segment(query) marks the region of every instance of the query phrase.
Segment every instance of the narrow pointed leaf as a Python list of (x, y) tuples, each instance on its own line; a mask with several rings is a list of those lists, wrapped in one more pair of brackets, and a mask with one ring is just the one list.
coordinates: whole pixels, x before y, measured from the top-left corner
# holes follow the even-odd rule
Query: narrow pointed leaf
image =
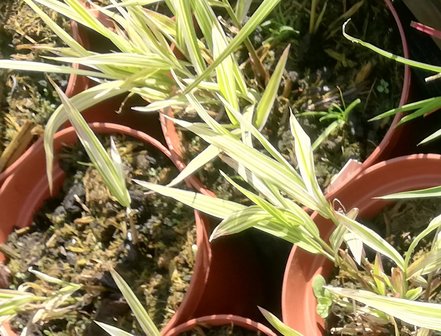
[(329, 291), (334, 294), (352, 299), (390, 315), (414, 326), (441, 331), (441, 305), (439, 304), (415, 301), (378, 295), (367, 291), (332, 287), (326, 286)]
[(49, 78), (56, 90), (65, 108), (65, 111), (90, 159), (99, 172), (111, 193), (123, 207), (129, 207), (131, 202), (129, 193), (125, 183), (125, 179), (120, 177), (118, 170), (115, 166), (109, 155), (79, 112), (66, 96), (62, 90), (51, 80)]
[(383, 196), (376, 198), (388, 200), (397, 199), (406, 199), (421, 198), (425, 198), (440, 197), (441, 195), (441, 186), (435, 186), (437, 187), (433, 187), (417, 190), (403, 192), (391, 194)]
[(160, 332), (151, 319), (139, 300), (121, 276), (115, 271), (111, 270), (111, 274), (114, 280), (124, 297), (131, 309), (142, 329), (146, 335), (153, 336), (160, 336)]
[(93, 71), (74, 68), (73, 67), (56, 65), (46, 63), (30, 61), (10, 60), (0, 60), (0, 69), (19, 70), (24, 71), (43, 72), (50, 73), (73, 74), (94, 77), (98, 78), (113, 79), (117, 79), (116, 77), (106, 74), (99, 72)]
[(265, 125), (269, 115), (272, 110), (275, 99), (276, 99), (283, 73), (285, 67), (289, 52), (289, 45), (284, 51), (281, 56), (271, 77), (260, 100), (255, 113), (254, 118), (254, 123), (257, 129), (262, 130)]
[(296, 331), (285, 324), (274, 315), (268, 311), (263, 308), (259, 307), (258, 307), (261, 312), (270, 324), (278, 331), (284, 336), (302, 336), (302, 334)]
[(292, 113), (291, 113), (290, 120), (291, 131), (295, 140), (295, 153), (300, 172), (306, 187), (309, 193), (316, 201), (316, 205), (326, 216), (327, 209), (329, 205), (324, 196), (321, 190), (316, 177), (314, 164), (313, 153), (310, 140)]
[[(98, 85), (80, 93), (70, 99), (70, 103), (79, 111), (82, 111), (96, 104), (118, 95), (127, 91), (122, 85), (123, 82), (119, 81), (111, 82)], [(52, 184), (53, 186), (52, 171), (54, 154), (53, 145), (53, 138), (56, 132), (68, 118), (64, 110), (65, 106), (61, 105), (54, 111), (46, 125), (44, 135), (44, 145), (46, 157), (46, 170), (49, 186), (52, 191)]]
[(240, 46), (245, 40), (267, 16), (275, 7), (281, 0), (264, 0), (256, 11), (243, 27), (233, 40), (232, 40), (224, 50), (205, 71), (201, 74), (185, 89), (184, 94), (186, 94), (198, 86), (200, 82), (206, 79), (220, 63)]
[(165, 196), (170, 197), (191, 207), (218, 218), (225, 218), (237, 211), (244, 209), (247, 207), (234, 202), (208, 196), (197, 193), (159, 185), (139, 180), (135, 180), (133, 181), (145, 188), (153, 191)]
[[(421, 240), (422, 240), (434, 231), (439, 229), (441, 226), (441, 215), (440, 215), (431, 220), (431, 221), (428, 226), (413, 239), (406, 253), (405, 262), (406, 270), (408, 266), (415, 250), (415, 249)], [(407, 277), (410, 278), (411, 276), (412, 275), (407, 273)]]
[(358, 236), (363, 242), (365, 244), (373, 249), (373, 250), (378, 252), (394, 261), (398, 267), (402, 270), (404, 269), (404, 259), (396, 249), (392, 246), (378, 234), (372, 230), (339, 212), (335, 212), (335, 215), (338, 221), (339, 225), (343, 225), (350, 231)]
[(216, 158), (220, 153), (219, 149), (212, 145), (210, 145), (200, 153), (180, 172), (178, 176), (171, 181), (168, 185), (170, 187), (174, 186), (182, 181), (186, 178), (194, 173), (201, 168), (206, 164)]
[(125, 331), (110, 325), (96, 321), (94, 322), (97, 324), (110, 335), (113, 336), (133, 336), (133, 335)]

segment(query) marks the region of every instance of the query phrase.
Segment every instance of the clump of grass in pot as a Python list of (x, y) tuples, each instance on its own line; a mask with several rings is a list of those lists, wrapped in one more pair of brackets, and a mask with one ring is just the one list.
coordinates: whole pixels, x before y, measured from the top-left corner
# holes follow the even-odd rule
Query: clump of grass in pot
[[(268, 111), (260, 110), (256, 99), (266, 95), (263, 89), (266, 83), (270, 87), (269, 77), (248, 37), (281, 0), (264, 0), (253, 14), (245, 21), (250, 5), (248, 0), (237, 1), (234, 9), (227, 0), (208, 1), (202, 0), (166, 0), (165, 5), (175, 18), (168, 17), (157, 11), (141, 6), (158, 3), (158, 0), (134, 1), (124, 1), (110, 0), (111, 5), (104, 7), (90, 2), (84, 3), (79, 0), (24, 0), (60, 38), (67, 47), (55, 48), (40, 45), (34, 46), (55, 54), (47, 59), (58, 64), (7, 60), (0, 60), (0, 68), (53, 73), (75, 74), (91, 78), (97, 85), (90, 88), (72, 97), (71, 104), (80, 112), (98, 103), (121, 94), (139, 95), (145, 99), (148, 105), (137, 110), (148, 112), (169, 107), (185, 107), (186, 103), (178, 91), (175, 96), (176, 83), (170, 75), (172, 71), (186, 86), (187, 92), (194, 90), (200, 101), (219, 106), (218, 93), (235, 109), (246, 106), (255, 111), (252, 116), (259, 127), (266, 119)], [(114, 45), (114, 50), (104, 53), (98, 53), (84, 48), (47, 15), (39, 5), (49, 8), (90, 29)], [(66, 121), (65, 106), (61, 105), (50, 118), (45, 128), (45, 144), (49, 184), (52, 186), (53, 136), (57, 129)], [(243, 73), (233, 53), (242, 45), (246, 47), (252, 60), (254, 72), (261, 83), (262, 92), (247, 87)], [(228, 34), (214, 12), (219, 7), (226, 11), (235, 34)], [(235, 125), (238, 121), (227, 107), (226, 111), (230, 123)], [(78, 64), (83, 67), (78, 68), (61, 64)], [(105, 25), (94, 12), (104, 19)]]
[[(249, 188), (243, 187), (221, 172), (220, 173), (253, 203), (250, 207), (230, 201), (215, 199), (196, 193), (171, 187), (200, 165), (203, 160), (197, 157), (178, 177), (166, 187), (142, 181), (136, 181), (140, 185), (200, 210), (222, 220), (211, 235), (211, 240), (222, 236), (234, 234), (253, 227), (288, 241), (311, 253), (323, 255), (337, 267), (347, 272), (362, 289), (347, 289), (316, 283), (317, 294), (327, 298), (328, 306), (319, 306), (322, 316), (326, 315), (331, 305), (340, 305), (349, 314), (355, 311), (371, 317), (372, 329), (384, 330), (384, 325), (388, 325), (399, 335), (397, 320), (413, 325), (417, 329), (441, 330), (441, 305), (427, 302), (425, 290), (430, 290), (428, 283), (441, 264), (438, 257), (441, 246), (438, 235), (430, 251), (423, 252), (416, 260), (412, 259), (421, 240), (441, 228), (441, 215), (434, 219), (414, 240), (403, 256), (390, 244), (375, 232), (356, 220), (357, 209), (344, 209), (344, 205), (326, 199), (316, 180), (310, 139), (292, 114), (290, 122), (298, 168), (292, 167), (261, 133), (238, 111), (231, 109), (240, 124), (240, 131), (230, 131), (215, 121), (199, 103), (191, 92), (185, 96), (206, 123), (192, 123), (176, 120), (177, 124), (195, 133), (205, 140), (222, 159), (235, 169)], [(335, 229), (327, 242), (321, 238), (317, 226), (304, 208), (311, 209), (334, 223)], [(394, 265), (391, 272), (384, 271), (381, 260), (385, 258), (389, 259)], [(374, 260), (368, 260), (364, 251), (365, 245), (377, 252)], [(254, 148), (253, 142), (265, 151)], [(295, 335), (287, 331), (284, 335)]]

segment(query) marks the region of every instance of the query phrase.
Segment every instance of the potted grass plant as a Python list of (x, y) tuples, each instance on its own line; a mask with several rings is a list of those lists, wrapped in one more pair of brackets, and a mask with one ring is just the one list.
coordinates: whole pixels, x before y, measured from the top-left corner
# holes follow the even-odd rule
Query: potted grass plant
[[(263, 288), (261, 282), (252, 280), (263, 276), (254, 257), (255, 247), (245, 239), (227, 239), (212, 246), (208, 246), (207, 233), (210, 227), (205, 217), (195, 212), (196, 223), (197, 249), (196, 259), (189, 289), (178, 310), (163, 328), (163, 333), (177, 324), (185, 322), (189, 317), (220, 312), (240, 314), (249, 316), (253, 314), (250, 310), (250, 302), (259, 302)], [(64, 176), (57, 159), (62, 146), (81, 140), (94, 165), (102, 175), (106, 184), (116, 200), (130, 212), (131, 197), (125, 186), (120, 160), (113, 149), (112, 160), (107, 155), (79, 113), (62, 92), (56, 88), (70, 115), (69, 120), (75, 128), (67, 128), (57, 133), (54, 139), (56, 159), (53, 169), (54, 175), (52, 192), (47, 181), (42, 140), (33, 145), (27, 153), (15, 174), (7, 179), (0, 189), (1, 209), (4, 219), (0, 238), (5, 241), (13, 227), (23, 228), (31, 224), (34, 213), (50, 195), (58, 192), (62, 184)], [(143, 141), (154, 147), (163, 155), (170, 159), (170, 152), (157, 140), (140, 131), (136, 131), (124, 126), (105, 123), (91, 123), (94, 131), (104, 134), (112, 133), (127, 134)], [(134, 227), (130, 225), (130, 238), (137, 235)], [(11, 317), (11, 311), (6, 311), (3, 320)], [(232, 295), (237, 299), (232, 301), (225, 293)], [(202, 297), (204, 298), (204, 304), (197, 304)], [(7, 305), (11, 302), (7, 300), (0, 303)], [(252, 304), (252, 311), (256, 310)], [(234, 257), (234, 262), (229, 261)]]
[[(0, 240), (4, 243), (13, 228), (23, 228), (31, 225), (35, 213), (51, 195), (46, 176), (44, 148), (41, 140), (33, 145), (21, 159), (20, 163), (13, 175), (7, 178), (0, 191), (2, 220)], [(178, 312), (173, 316), (165, 330), (173, 326), (175, 322), (188, 319), (191, 315), (203, 293), (210, 269), (211, 250), (209, 248), (207, 234), (208, 223), (206, 218), (195, 211), (196, 242), (197, 253), (190, 285), (184, 300), (181, 305)], [(112, 149), (112, 160), (101, 147), (100, 152), (94, 146), (95, 152), (88, 152), (95, 161), (95, 165), (102, 174), (110, 177), (104, 180), (111, 193), (120, 204), (129, 208), (131, 201), (131, 197), (125, 186), (124, 178), (116, 152)], [(78, 137), (87, 144), (97, 141), (92, 132), (88, 131), (84, 121), (80, 115), (71, 114), (71, 121), (79, 130), (87, 129), (82, 133), (78, 130), (78, 136), (74, 128), (68, 127), (57, 133), (54, 139), (56, 158), (54, 169), (54, 180), (52, 195), (58, 194), (63, 184), (65, 173), (60, 167), (58, 159), (63, 146), (71, 145), (78, 141)], [(94, 131), (101, 134), (125, 135), (139, 140), (151, 147), (166, 158), (170, 158), (170, 153), (159, 141), (143, 132), (133, 130), (127, 127), (115, 124), (105, 123), (94, 123), (90, 125)], [(27, 298), (32, 297), (30, 301), (22, 300), (36, 309), (45, 309), (39, 302), (44, 300), (33, 297), (26, 289), (23, 295)], [(5, 296), (0, 304), (4, 306), (10, 305), (14, 300), (10, 297)], [(11, 311), (5, 310), (2, 315), (2, 321), (9, 319)], [(133, 239), (137, 235), (134, 227), (130, 226), (130, 235)], [(59, 90), (60, 95), (66, 104), (68, 98)], [(49, 299), (54, 300), (59, 294), (50, 294)], [(56, 306), (53, 306), (55, 318), (58, 316)], [(77, 286), (70, 286), (71, 289), (78, 290)], [(69, 308), (75, 310), (75, 304)], [(46, 316), (51, 316), (49, 311)], [(20, 301), (21, 297), (14, 301)], [(32, 309), (27, 305), (26, 309)]]
[[(246, 38), (277, 4), (278, 0), (265, 0), (233, 39), (228, 40), (211, 7), (205, 1), (189, 2), (175, 1), (166, 3), (175, 19), (150, 9), (144, 8), (140, 5), (115, 3), (109, 7), (101, 7), (94, 4), (88, 9), (78, 0), (63, 2), (24, 0), (61, 39), (67, 46), (62, 48), (48, 48), (56, 56), (49, 58), (62, 64), (80, 64), (82, 68), (44, 63), (0, 60), (0, 68), (53, 73), (65, 73), (92, 78), (97, 84), (71, 98), (72, 103), (79, 111), (83, 111), (99, 103), (123, 94), (138, 95), (150, 104), (144, 111), (154, 111), (167, 106), (182, 106), (182, 99), (173, 95), (175, 83), (170, 73), (190, 84), (189, 90), (196, 88), (201, 96), (214, 101), (218, 92), (235, 107), (238, 92), (241, 97), (252, 101), (253, 96), (249, 95), (237, 64), (230, 54), (244, 43), (253, 51)], [(56, 11), (86, 28), (92, 30), (115, 46), (115, 52), (98, 53), (88, 50), (57, 25), (38, 5), (42, 5)], [(61, 107), (55, 111), (45, 128), (45, 144), (48, 155), (48, 166), (51, 166), (52, 138), (55, 132), (66, 120)], [(207, 53), (203, 53), (192, 20), (191, 10), (196, 8), (195, 17), (208, 43)], [(178, 58), (171, 45), (184, 55), (183, 59)], [(230, 9), (226, 3), (219, 3), (215, 5)], [(218, 77), (217, 83), (212, 80), (214, 76)], [(212, 32), (210, 26), (215, 28)]]
[[(440, 226), (439, 216), (433, 220), (415, 239), (404, 257), (395, 248), (372, 229), (356, 220), (359, 211), (351, 206), (362, 206), (353, 200), (353, 190), (343, 197), (343, 187), (341, 198), (327, 199), (318, 185), (315, 175), (310, 140), (293, 115), (290, 120), (298, 168), (292, 167), (251, 123), (236, 112), (235, 116), (240, 122), (242, 131), (251, 135), (256, 142), (254, 146), (242, 141), (240, 136), (230, 132), (210, 117), (207, 111), (199, 106), (198, 111), (207, 124), (176, 121), (179, 125), (197, 134), (210, 144), (218, 149), (223, 160), (236, 169), (242, 179), (241, 184), (224, 174), (225, 178), (243, 193), (253, 204), (248, 206), (225, 200), (207, 198), (203, 195), (172, 188), (173, 182), (166, 187), (141, 181), (136, 181), (145, 188), (173, 198), (223, 220), (211, 235), (211, 241), (225, 235), (234, 234), (253, 227), (293, 243), (296, 250), (304, 250), (302, 256), (308, 255), (328, 262), (323, 264), (323, 272), (330, 271), (333, 265), (352, 273), (358, 289), (339, 288), (321, 285), (318, 291), (323, 294), (326, 289), (327, 302), (345, 302), (348, 309), (355, 306), (360, 308), (355, 313), (373, 316), (371, 323), (389, 324), (390, 330), (399, 330), (399, 321), (410, 324), (417, 329), (441, 330), (440, 319), (441, 305), (428, 302), (422, 294), (426, 288), (427, 279), (438, 265), (432, 258), (438, 250), (423, 251), (416, 263), (411, 258), (421, 240)], [(408, 175), (402, 179), (394, 179), (398, 174), (396, 168), (392, 176), (380, 172), (381, 162), (371, 170), (376, 171), (375, 179), (379, 179), (386, 175), (396, 189), (370, 190), (371, 182), (357, 184), (365, 202), (374, 205), (369, 210), (378, 209), (383, 204), (370, 198), (395, 190), (399, 192), (403, 188), (435, 185), (439, 183), (439, 156), (428, 156), (426, 162), (424, 157), (397, 159)], [(299, 325), (291, 324), (292, 329), (298, 328), (307, 335), (321, 334), (322, 330), (314, 323), (315, 305), (308, 300), (307, 306), (298, 306), (307, 313), (301, 323), (312, 324), (316, 329), (304, 329)], [(420, 180), (415, 172), (418, 160), (426, 163), (428, 171)], [(290, 305), (298, 305), (299, 285), (291, 289)], [(357, 282), (357, 274), (363, 272), (365, 265), (369, 271), (365, 274), (372, 280)], [(365, 247), (375, 251), (375, 260), (368, 259), (364, 253)], [(391, 263), (392, 273), (380, 266), (380, 260)], [(195, 97), (187, 93), (188, 102), (194, 105)], [(314, 210), (315, 214), (312, 219), (306, 209)], [(179, 181), (186, 173), (185, 169), (175, 181)], [(322, 271), (320, 265), (313, 265), (315, 271)], [(301, 277), (296, 267), (291, 272)], [(288, 329), (285, 335), (293, 335), (292, 330)], [(312, 293), (312, 288), (306, 285), (308, 293)], [(360, 179), (370, 174), (368, 170)], [(253, 190), (246, 188), (247, 183)], [(389, 184), (383, 181), (383, 187)], [(307, 274), (305, 280), (311, 280)]]

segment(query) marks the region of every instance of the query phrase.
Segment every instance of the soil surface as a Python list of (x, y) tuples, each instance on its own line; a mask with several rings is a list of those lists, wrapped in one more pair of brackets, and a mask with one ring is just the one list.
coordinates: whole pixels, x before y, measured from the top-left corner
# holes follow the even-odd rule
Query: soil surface
[[(286, 68), (287, 72), (284, 79), (284, 87), (265, 131), (272, 142), (283, 152), (287, 159), (296, 165), (293, 155), (293, 139), (288, 125), (290, 110), (294, 113), (313, 143), (335, 119), (331, 118), (320, 120), (321, 117), (327, 118), (334, 112), (345, 109), (356, 99), (362, 100), (349, 115), (349, 119), (331, 133), (315, 151), (316, 174), (322, 187), (328, 186), (333, 175), (337, 174), (349, 159), (364, 161), (380, 142), (388, 128), (391, 120), (385, 120), (378, 122), (367, 122), (370, 118), (398, 105), (402, 88), (404, 67), (349, 41), (342, 35), (341, 26), (348, 16), (351, 20), (346, 27), (348, 33), (396, 54), (402, 55), (401, 42), (398, 30), (392, 16), (382, 1), (359, 2), (354, 0), (327, 2), (322, 21), (316, 31), (309, 32), (309, 1), (302, 4), (286, 1), (281, 3), (262, 26), (260, 33), (255, 35), (256, 39), (269, 43), (271, 47), (267, 51), (267, 63), (276, 62), (287, 43), (291, 44), (290, 54)], [(326, 112), (320, 116), (302, 115), (306, 112)], [(323, 8), (324, 2), (318, 2), (318, 14)], [(273, 31), (280, 31), (279, 36), (275, 35)]]
[[(32, 122), (37, 127), (32, 131), (38, 134), (50, 115), (59, 104), (58, 96), (47, 81), (44, 74), (35, 72), (27, 72), (0, 70), (0, 80), (2, 84), (0, 88), (0, 154), (16, 135), (25, 122)], [(34, 45), (41, 44), (51, 46), (63, 46), (58, 38), (23, 0), (3, 0), (0, 4), (0, 58), (9, 59), (45, 62), (41, 50), (35, 49)], [(45, 11), (68, 32), (70, 27), (67, 21), (50, 10)], [(67, 76), (51, 75), (60, 87), (67, 87)]]
[[(400, 201), (386, 208), (371, 221), (360, 221), (383, 236), (403, 256), (412, 242), (421, 231), (426, 228), (430, 221), (441, 213), (441, 203), (436, 199), (419, 199), (408, 201)], [(353, 313), (353, 306), (350, 312), (335, 304), (327, 321), (329, 326), (328, 335), (363, 335), (367, 333), (378, 335), (394, 335), (394, 327), (388, 323), (384, 324), (375, 322), (376, 320), (363, 313)], [(363, 285), (352, 277), (345, 271), (340, 269), (331, 282), (333, 286), (350, 288), (367, 289)], [(429, 281), (431, 285), (430, 294), (425, 290), (419, 300), (427, 302), (440, 303), (439, 286), (439, 280), (436, 275)], [(421, 254), (430, 251), (434, 234), (431, 234), (420, 242), (413, 255), (411, 262), (416, 261)], [(396, 319), (401, 336), (410, 336), (415, 335), (414, 327)], [(383, 256), (382, 261), (384, 272), (390, 276), (391, 269), (396, 266)], [(360, 279), (368, 279), (372, 277), (364, 269), (359, 271)], [(366, 248), (367, 258), (372, 262), (376, 256), (374, 252)], [(410, 283), (409, 289), (418, 287), (418, 285)], [(395, 295), (389, 287), (388, 295)]]
[[(11, 287), (15, 288), (23, 282), (32, 281), (42, 283), (26, 270), (30, 267), (54, 277), (84, 286), (74, 296), (74, 306), (65, 319), (56, 319), (41, 326), (36, 324), (39, 332), (49, 332), (53, 335), (106, 335), (91, 321), (96, 320), (114, 325), (139, 335), (141, 331), (108, 271), (112, 267), (124, 278), (145, 305), (150, 316), (159, 328), (163, 327), (176, 311), (188, 287), (194, 262), (196, 238), (193, 211), (188, 207), (154, 193), (148, 193), (130, 180), (135, 178), (165, 185), (178, 173), (164, 156), (140, 143), (118, 135), (116, 142), (123, 159), (127, 182), (132, 200), (133, 214), (129, 220), (123, 208), (113, 200), (97, 171), (90, 163), (84, 152), (79, 146), (67, 149), (63, 152), (62, 165), (68, 175), (64, 185), (64, 193), (57, 198), (49, 201), (35, 217), (32, 226), (25, 230), (19, 230), (10, 235), (7, 244), (20, 258), (10, 259), (7, 265), (12, 274)], [(20, 315), (13, 325), (20, 331), (32, 313)], [(130, 219), (134, 221), (139, 241), (136, 245), (130, 235)], [(102, 138), (106, 148), (110, 148), (108, 138)]]

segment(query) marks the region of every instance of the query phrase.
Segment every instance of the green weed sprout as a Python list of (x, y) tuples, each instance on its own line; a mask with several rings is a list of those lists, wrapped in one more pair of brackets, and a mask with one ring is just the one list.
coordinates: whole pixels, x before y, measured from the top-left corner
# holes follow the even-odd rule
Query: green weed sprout
[(297, 114), (302, 117), (319, 116), (319, 122), (333, 120), (319, 136), (312, 145), (312, 149), (313, 151), (320, 146), (323, 141), (336, 130), (341, 128), (349, 123), (349, 115), (357, 105), (361, 103), (361, 99), (355, 99), (350, 105), (342, 107), (334, 103), (329, 107), (328, 111), (308, 111)]
[[(291, 114), (290, 123), (298, 168), (292, 167), (251, 122), (238, 111), (231, 109), (240, 124), (240, 130), (230, 131), (215, 121), (199, 103), (191, 92), (185, 96), (204, 121), (204, 123), (191, 123), (180, 120), (173, 120), (179, 125), (193, 132), (210, 144), (209, 148), (235, 169), (249, 188), (237, 183), (224, 173), (219, 172), (253, 203), (249, 206), (171, 187), (187, 175), (192, 168), (185, 169), (168, 187), (137, 180), (135, 182), (148, 189), (169, 197), (222, 220), (212, 233), (211, 240), (227, 235), (234, 234), (253, 227), (288, 241), (311, 253), (322, 255), (349, 274), (363, 289), (338, 288), (322, 284), (334, 303), (340, 305), (350, 314), (355, 306), (360, 311), (375, 317), (380, 324), (391, 323), (396, 326), (397, 319), (421, 328), (441, 331), (441, 305), (425, 302), (424, 290), (431, 276), (441, 265), (438, 239), (429, 252), (419, 251), (421, 255), (413, 262), (412, 258), (421, 240), (441, 228), (441, 216), (434, 219), (415, 239), (404, 256), (378, 234), (356, 220), (357, 209), (334, 208), (335, 203), (326, 199), (316, 180), (311, 143), (295, 117)], [(327, 243), (321, 238), (317, 226), (304, 208), (311, 209), (334, 223), (335, 228)], [(391, 273), (384, 271), (381, 262), (382, 257), (389, 259), (394, 265)], [(374, 261), (365, 258), (364, 245), (378, 252)], [(188, 165), (200, 166), (201, 157), (197, 157)]]
[[(6, 289), (0, 289), (0, 324), (6, 322), (20, 313), (32, 313), (32, 317), (29, 321), (29, 324), (23, 329), (23, 336), (27, 331), (32, 332), (32, 325), (39, 323), (44, 323), (54, 319), (57, 319), (69, 312), (75, 311), (77, 307), (76, 303), (78, 302), (72, 295), (82, 287), (80, 285), (63, 281), (32, 269), (28, 271), (32, 273), (45, 284), (40, 284), (36, 282), (26, 282), (19, 286), (16, 290)], [(58, 289), (53, 287), (59, 287)]]
[[(34, 46), (52, 54), (46, 58), (53, 63), (12, 60), (0, 60), (0, 68), (51, 73), (75, 74), (91, 78), (97, 85), (72, 97), (71, 104), (80, 112), (103, 101), (124, 93), (139, 95), (145, 99), (147, 106), (138, 109), (146, 112), (158, 110), (170, 106), (178, 108), (185, 106), (186, 102), (176, 90), (176, 83), (170, 75), (171, 71), (185, 84), (188, 92), (194, 90), (200, 100), (218, 104), (217, 94), (221, 95), (234, 109), (239, 109), (239, 103), (249, 105), (258, 126), (266, 119), (268, 113), (256, 105), (256, 96), (266, 95), (263, 91), (259, 93), (247, 87), (242, 71), (233, 53), (244, 44), (255, 63), (257, 76), (263, 77), (264, 84), (271, 84), (248, 37), (281, 0), (264, 0), (247, 21), (243, 23), (250, 5), (248, 0), (237, 1), (234, 10), (226, 0), (207, 1), (203, 0), (168, 0), (164, 2), (174, 17), (170, 17), (142, 6), (158, 2), (157, 0), (135, 1), (123, 1), (111, 0), (111, 6), (102, 7), (87, 1), (92, 10), (86, 9), (85, 4), (79, 0), (23, 0), (30, 6), (64, 43), (67, 47), (57, 48), (40, 45)], [(98, 53), (84, 48), (47, 15), (40, 5), (57, 12), (69, 19), (76, 21), (114, 44), (114, 49), (107, 53)], [(53, 145), (52, 140), (57, 129), (66, 121), (65, 106), (61, 105), (51, 116), (45, 128), (44, 137), (49, 184), (52, 188)], [(236, 33), (232, 36), (225, 31), (214, 12), (217, 7), (226, 9)], [(106, 19), (106, 26), (93, 14), (92, 9)], [(227, 114), (232, 124), (238, 123), (228, 108)], [(82, 68), (76, 68), (68, 64), (80, 64)], [(267, 93), (268, 98), (275, 96)]]

